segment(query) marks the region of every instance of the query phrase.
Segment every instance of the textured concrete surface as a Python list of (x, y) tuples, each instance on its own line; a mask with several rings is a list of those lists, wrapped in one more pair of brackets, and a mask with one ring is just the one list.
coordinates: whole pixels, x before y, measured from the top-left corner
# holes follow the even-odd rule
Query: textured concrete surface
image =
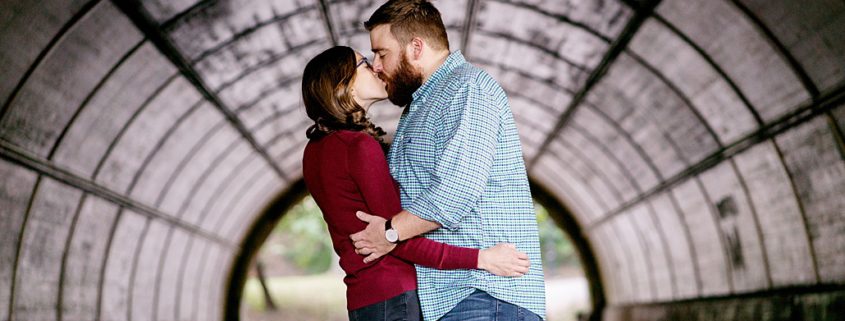
[[(567, 207), (598, 265), (594, 284), (602, 285), (606, 320), (788, 320), (841, 320), (845, 277), (845, 40), (845, 3), (840, 1), (662, 0), (650, 11), (646, 1), (438, 0), (452, 47), (495, 77), (507, 91), (519, 129), (531, 179)], [(302, 67), (312, 56), (333, 44), (349, 45), (369, 56), (369, 40), (361, 22), (383, 1), (254, 0), (28, 1), (0, 1), (0, 220), (0, 320), (223, 320), (230, 272), (253, 225), (279, 193), (299, 181), (307, 120), (299, 98)], [(372, 107), (372, 120), (392, 133), (402, 110), (384, 103)]]
[(724, 299), (666, 304), (655, 304), (635, 306), (623, 306), (610, 308), (606, 313), (606, 318), (612, 320), (628, 321), (647, 320), (688, 320), (692, 321), (721, 320), (739, 321), (746, 320), (843, 320), (842, 312), (845, 307), (845, 293), (840, 292), (809, 294), (787, 294), (737, 299)]

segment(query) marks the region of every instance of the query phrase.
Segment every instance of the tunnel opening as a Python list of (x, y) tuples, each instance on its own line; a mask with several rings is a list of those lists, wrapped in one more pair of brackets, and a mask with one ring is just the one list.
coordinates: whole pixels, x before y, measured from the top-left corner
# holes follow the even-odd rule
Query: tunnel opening
[[(547, 297), (547, 309), (553, 312), (556, 304), (567, 305), (566, 310), (559, 313), (550, 320), (601, 320), (601, 312), (605, 304), (603, 289), (597, 263), (591, 247), (571, 213), (569, 208), (541, 185), (532, 180), (531, 188), (540, 222), (537, 224), (551, 224), (555, 227), (540, 226), (541, 244), (543, 251), (547, 287), (558, 280), (578, 280), (580, 274), (586, 282), (585, 295), (588, 302), (586, 307), (579, 304), (578, 286), (570, 282), (556, 287), (569, 294), (564, 295), (558, 294)], [(291, 210), (309, 200), (304, 181), (299, 180), (282, 193), (262, 210), (246, 234), (232, 265), (227, 280), (227, 290), (224, 309), (226, 320), (245, 320), (245, 290), (250, 279), (250, 274), (264, 274), (264, 267), (257, 267), (256, 264), (259, 253), (277, 226)], [(581, 271), (574, 271), (571, 264), (549, 263), (547, 255), (554, 242), (563, 242), (565, 246), (572, 246), (577, 260), (576, 268)], [(259, 287), (264, 300), (272, 301), (270, 289), (262, 282), (254, 285)], [(558, 230), (566, 240), (561, 241), (547, 235), (555, 233), (549, 228)], [(577, 302), (553, 302), (554, 298), (570, 299)], [(550, 279), (550, 275), (562, 275), (555, 279)], [(565, 272), (549, 270), (557, 267)], [(280, 310), (285, 307), (275, 307)]]
[[(436, 2), (444, 14), (450, 36), (471, 62), (490, 72), (507, 91), (521, 135), (529, 174), (540, 180), (577, 220), (559, 214), (560, 226), (583, 241), (585, 273), (594, 265), (590, 286), (594, 304), (605, 320), (842, 320), (845, 309), (845, 68), (845, 2), (828, 0), (778, 0), (672, 1), (445, 0)], [(304, 62), (322, 49), (339, 43), (366, 50), (370, 42), (359, 21), (383, 1), (150, 0), (28, 1), (0, 1), (0, 79), (0, 232), (0, 320), (219, 320), (230, 283), (238, 283), (232, 256), (250, 256), (237, 247), (258, 247), (262, 233), (260, 224), (272, 225), (304, 188), (294, 186), (308, 122), (295, 98)], [(399, 117), (394, 111), (378, 117), (376, 123)], [(276, 207), (259, 211), (241, 204)]]

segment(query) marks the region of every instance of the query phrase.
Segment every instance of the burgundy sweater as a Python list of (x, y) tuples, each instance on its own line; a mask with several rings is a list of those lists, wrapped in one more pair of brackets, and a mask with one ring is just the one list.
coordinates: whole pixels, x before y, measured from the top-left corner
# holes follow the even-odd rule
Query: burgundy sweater
[(333, 133), (321, 139), (309, 141), (305, 149), (303, 160), (303, 173), (307, 188), (320, 208), (327, 223), (334, 248), (340, 259), (340, 266), (347, 273), (344, 282), (347, 287), (347, 307), (350, 311), (391, 298), (407, 291), (416, 289), (416, 273), (413, 263), (439, 269), (476, 269), (479, 250), (452, 246), (420, 237), (413, 238), (400, 243), (390, 254), (368, 264), (363, 263), (363, 256), (356, 253), (350, 235), (366, 229), (366, 223), (356, 218), (356, 211), (361, 211), (386, 218), (390, 218), (402, 210), (397, 184), (390, 175), (388, 166), (380, 145), (374, 138), (364, 133), (344, 130)]

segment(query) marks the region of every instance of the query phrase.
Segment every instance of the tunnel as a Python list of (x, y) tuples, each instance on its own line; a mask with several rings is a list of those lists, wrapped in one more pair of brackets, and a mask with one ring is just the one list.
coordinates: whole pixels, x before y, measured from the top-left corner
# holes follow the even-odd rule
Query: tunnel
[[(437, 0), (453, 51), (460, 50), (470, 62), (490, 73), (505, 88), (518, 128), (533, 195), (554, 210), (554, 219), (576, 243), (589, 283), (594, 320), (845, 320), (845, 31), (845, 0)], [(0, 321), (239, 320), (237, 304), (247, 264), (274, 221), (305, 192), (300, 165), (308, 126), (299, 91), (302, 71), (308, 59), (332, 45), (348, 45), (370, 56), (369, 37), (362, 23), (384, 1), (334, 0), (3, 0), (0, 4), (0, 284)], [(402, 109), (386, 104), (373, 109), (373, 121), (392, 133)]]

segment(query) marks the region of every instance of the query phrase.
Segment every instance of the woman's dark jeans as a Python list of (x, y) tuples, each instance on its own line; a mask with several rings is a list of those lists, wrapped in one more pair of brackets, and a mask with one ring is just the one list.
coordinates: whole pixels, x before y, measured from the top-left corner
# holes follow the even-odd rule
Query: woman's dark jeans
[(416, 290), (412, 290), (403, 293), (393, 298), (357, 309), (349, 312), (349, 321), (418, 321), (422, 320), (420, 305)]

